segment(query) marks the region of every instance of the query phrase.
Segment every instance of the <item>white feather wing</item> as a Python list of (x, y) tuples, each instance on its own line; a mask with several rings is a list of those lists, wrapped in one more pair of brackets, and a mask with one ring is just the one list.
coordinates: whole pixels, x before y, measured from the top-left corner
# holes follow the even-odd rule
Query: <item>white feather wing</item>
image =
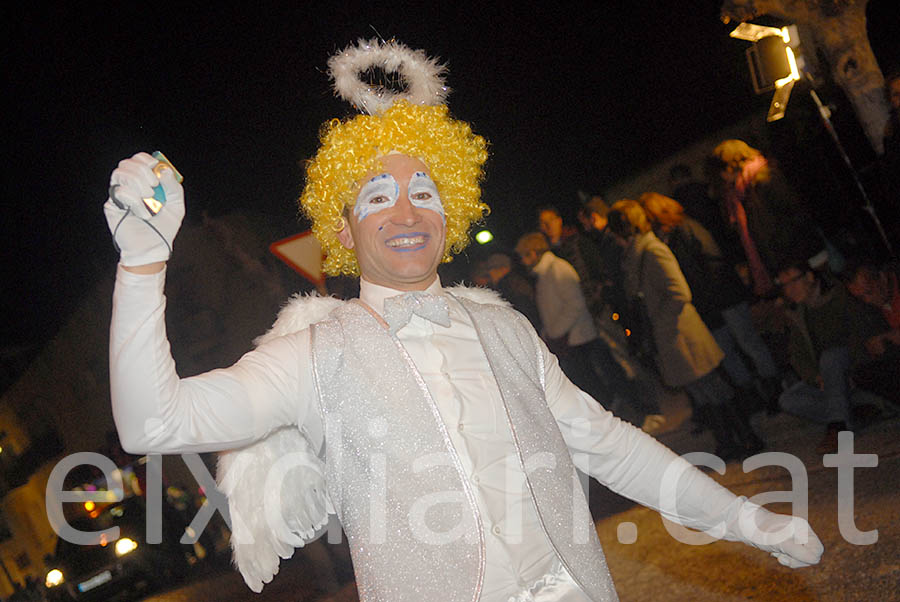
[[(315, 451), (322, 441), (310, 442), (320, 438), (294, 426), (277, 429), (264, 439), (243, 448), (221, 453), (218, 460), (217, 477), (218, 488), (227, 496), (232, 525), (231, 543), (234, 563), (250, 589), (258, 593), (278, 572), (280, 559), (291, 557), (295, 548), (315, 539), (334, 510), (325, 490), (324, 461)], [(260, 344), (273, 338), (299, 331), (324, 318), (343, 301), (335, 298), (297, 295), (283, 308), (272, 328), (255, 341)]]

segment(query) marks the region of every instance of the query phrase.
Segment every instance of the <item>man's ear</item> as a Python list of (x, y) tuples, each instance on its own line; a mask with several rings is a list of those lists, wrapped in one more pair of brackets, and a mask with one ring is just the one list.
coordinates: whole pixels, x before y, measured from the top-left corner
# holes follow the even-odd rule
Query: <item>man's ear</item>
[(344, 227), (339, 231), (337, 233), (337, 237), (340, 242), (345, 248), (349, 249), (353, 249), (355, 245), (352, 234), (348, 223), (346, 218), (343, 218)]

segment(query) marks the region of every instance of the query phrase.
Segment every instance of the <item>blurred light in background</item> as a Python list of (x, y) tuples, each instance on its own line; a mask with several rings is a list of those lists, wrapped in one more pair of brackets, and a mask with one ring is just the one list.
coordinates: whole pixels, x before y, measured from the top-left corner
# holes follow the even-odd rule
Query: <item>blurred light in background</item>
[(494, 237), (490, 231), (485, 229), (486, 230), (482, 230), (475, 234), (475, 240), (480, 244), (486, 244), (492, 241)]

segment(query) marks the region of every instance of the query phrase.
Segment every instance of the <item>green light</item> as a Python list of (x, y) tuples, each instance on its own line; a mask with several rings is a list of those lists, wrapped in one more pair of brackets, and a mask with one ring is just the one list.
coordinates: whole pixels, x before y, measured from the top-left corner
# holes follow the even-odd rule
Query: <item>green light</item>
[(485, 244), (491, 242), (493, 239), (493, 234), (488, 230), (480, 230), (475, 236), (475, 240), (480, 244)]

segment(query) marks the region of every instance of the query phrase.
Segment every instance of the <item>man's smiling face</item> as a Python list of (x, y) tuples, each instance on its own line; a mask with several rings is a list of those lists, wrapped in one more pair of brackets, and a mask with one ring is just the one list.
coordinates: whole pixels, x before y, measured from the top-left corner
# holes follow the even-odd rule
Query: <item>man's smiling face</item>
[(434, 280), (445, 248), (445, 225), (443, 209), (437, 189), (426, 165), (419, 160), (403, 155), (386, 155), (380, 159), (382, 169), (370, 173), (359, 182), (360, 191), (353, 207), (348, 209), (347, 225), (338, 235), (342, 245), (355, 250), (362, 277), (371, 283), (400, 290), (425, 290)]

